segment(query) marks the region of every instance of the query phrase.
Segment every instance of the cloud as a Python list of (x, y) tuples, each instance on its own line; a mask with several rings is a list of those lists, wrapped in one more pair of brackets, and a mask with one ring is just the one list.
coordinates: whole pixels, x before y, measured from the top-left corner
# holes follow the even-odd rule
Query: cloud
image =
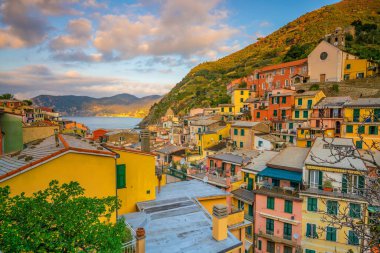
[(104, 3), (99, 3), (95, 0), (86, 0), (85, 2), (84, 0), (83, 6), (90, 8), (107, 8), (107, 5)]
[(67, 49), (70, 49), (78, 47), (85, 47), (88, 43), (91, 38), (92, 29), (92, 25), (89, 20), (84, 18), (79, 18), (81, 19), (70, 20), (66, 28), (68, 34), (58, 36), (52, 40), (49, 44), (50, 48), (55, 51), (59, 51)]
[(200, 0), (189, 1), (185, 0), (172, 1), (168, 0), (163, 0), (157, 16), (149, 14), (141, 15), (134, 18), (126, 15), (105, 15), (100, 19), (100, 23), (93, 42), (95, 47), (104, 57), (104, 59), (130, 59), (141, 55), (156, 56), (179, 55), (183, 57), (188, 57), (191, 55), (203, 55), (211, 49), (216, 48), (225, 42), (239, 31), (222, 23), (227, 18), (227, 12), (222, 10), (218, 10), (219, 0), (204, 1)]
[(69, 7), (77, 1), (73, 0), (69, 1), (57, 0), (52, 1), (40, 0), (4, 0), (0, 6), (0, 15), (3, 26), (0, 30), (0, 48), (16, 48), (29, 47), (37, 45), (44, 41), (47, 37), (47, 33), (51, 28), (48, 23), (46, 16), (52, 16), (68, 14), (78, 14), (79, 12)]
[(265, 27), (269, 27), (273, 25), (269, 22), (267, 21), (263, 21), (259, 23), (259, 27), (263, 27), (261, 28)]
[(109, 96), (122, 93), (128, 93), (142, 96), (156, 94), (165, 94), (174, 86), (170, 84), (150, 83), (144, 83), (121, 78), (101, 77), (83, 75), (74, 69), (62, 73), (53, 71), (44, 65), (30, 65), (7, 71), (0, 71), (0, 93), (10, 92), (15, 94), (19, 94), (23, 98), (28, 98), (43, 94), (58, 95), (84, 94), (96, 97)]

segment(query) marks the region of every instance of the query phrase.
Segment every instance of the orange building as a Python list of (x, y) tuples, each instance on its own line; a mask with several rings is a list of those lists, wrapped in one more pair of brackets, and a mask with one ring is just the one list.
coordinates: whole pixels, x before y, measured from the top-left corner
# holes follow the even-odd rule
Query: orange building
[(268, 119), (268, 107), (269, 103), (268, 100), (266, 100), (259, 98), (250, 98), (245, 101), (245, 102), (251, 114), (251, 121), (258, 122), (267, 121)]
[(271, 121), (275, 121), (280, 122), (291, 119), (292, 115), (292, 105), (294, 105), (294, 91), (284, 90), (277, 90), (272, 92), (272, 93), (269, 97), (268, 116)]
[(104, 140), (104, 136), (107, 132), (108, 134), (108, 130), (107, 130), (100, 128), (101, 129), (97, 129), (92, 132), (92, 138), (94, 141), (98, 141), (102, 142)]
[(267, 66), (261, 69), (255, 70), (254, 73), (253, 83), (248, 86), (251, 90), (258, 92), (257, 96), (261, 96), (265, 95), (265, 92), (271, 91), (274, 89), (285, 88), (289, 88), (295, 84), (299, 83), (303, 83), (307, 81), (308, 77), (308, 66), (307, 59), (303, 59), (299, 60), (290, 62)]

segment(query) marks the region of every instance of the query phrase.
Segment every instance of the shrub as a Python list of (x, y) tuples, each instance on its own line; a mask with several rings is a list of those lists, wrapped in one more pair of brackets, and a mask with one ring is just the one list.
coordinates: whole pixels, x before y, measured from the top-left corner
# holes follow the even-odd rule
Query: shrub
[(308, 89), (311, 91), (319, 90), (319, 88), (320, 88), (318, 84), (315, 84), (311, 85), (312, 86)]
[(339, 85), (337, 84), (333, 84), (331, 88), (331, 90), (335, 92), (339, 92)]

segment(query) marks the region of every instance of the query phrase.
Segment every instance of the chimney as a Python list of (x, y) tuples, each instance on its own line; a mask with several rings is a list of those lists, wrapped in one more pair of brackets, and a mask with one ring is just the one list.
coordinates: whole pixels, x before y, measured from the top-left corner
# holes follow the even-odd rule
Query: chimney
[(57, 129), (54, 129), (55, 141), (56, 147), (59, 147), (59, 144), (58, 131)]
[(145, 229), (141, 227), (138, 227), (136, 231), (136, 253), (145, 253)]
[(224, 240), (227, 238), (227, 234), (228, 230), (227, 231), (228, 217), (227, 209), (226, 205), (224, 205), (218, 204), (213, 207), (212, 228), (212, 234), (214, 239), (218, 241)]
[(141, 146), (141, 150), (146, 152), (150, 152), (150, 134), (149, 130), (145, 129), (142, 129), (140, 133)]

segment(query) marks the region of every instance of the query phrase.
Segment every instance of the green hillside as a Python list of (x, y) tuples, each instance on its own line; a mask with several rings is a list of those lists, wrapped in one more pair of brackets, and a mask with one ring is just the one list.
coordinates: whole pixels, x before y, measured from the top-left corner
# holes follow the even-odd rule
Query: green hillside
[(216, 106), (221, 103), (227, 103), (230, 99), (226, 93), (225, 84), (234, 79), (245, 76), (257, 68), (272, 64), (299, 59), (306, 57), (325, 34), (333, 32), (336, 27), (345, 27), (353, 24), (356, 28), (356, 36), (347, 38), (347, 51), (364, 58), (371, 58), (380, 62), (380, 0), (345, 0), (336, 4), (330, 5), (306, 14), (291, 22), (264, 38), (260, 39), (256, 42), (239, 51), (213, 62), (205, 62), (193, 68), (160, 102), (153, 105), (148, 116), (144, 119), (143, 124), (149, 124), (156, 123), (169, 107), (180, 115), (184, 115), (190, 108)]

